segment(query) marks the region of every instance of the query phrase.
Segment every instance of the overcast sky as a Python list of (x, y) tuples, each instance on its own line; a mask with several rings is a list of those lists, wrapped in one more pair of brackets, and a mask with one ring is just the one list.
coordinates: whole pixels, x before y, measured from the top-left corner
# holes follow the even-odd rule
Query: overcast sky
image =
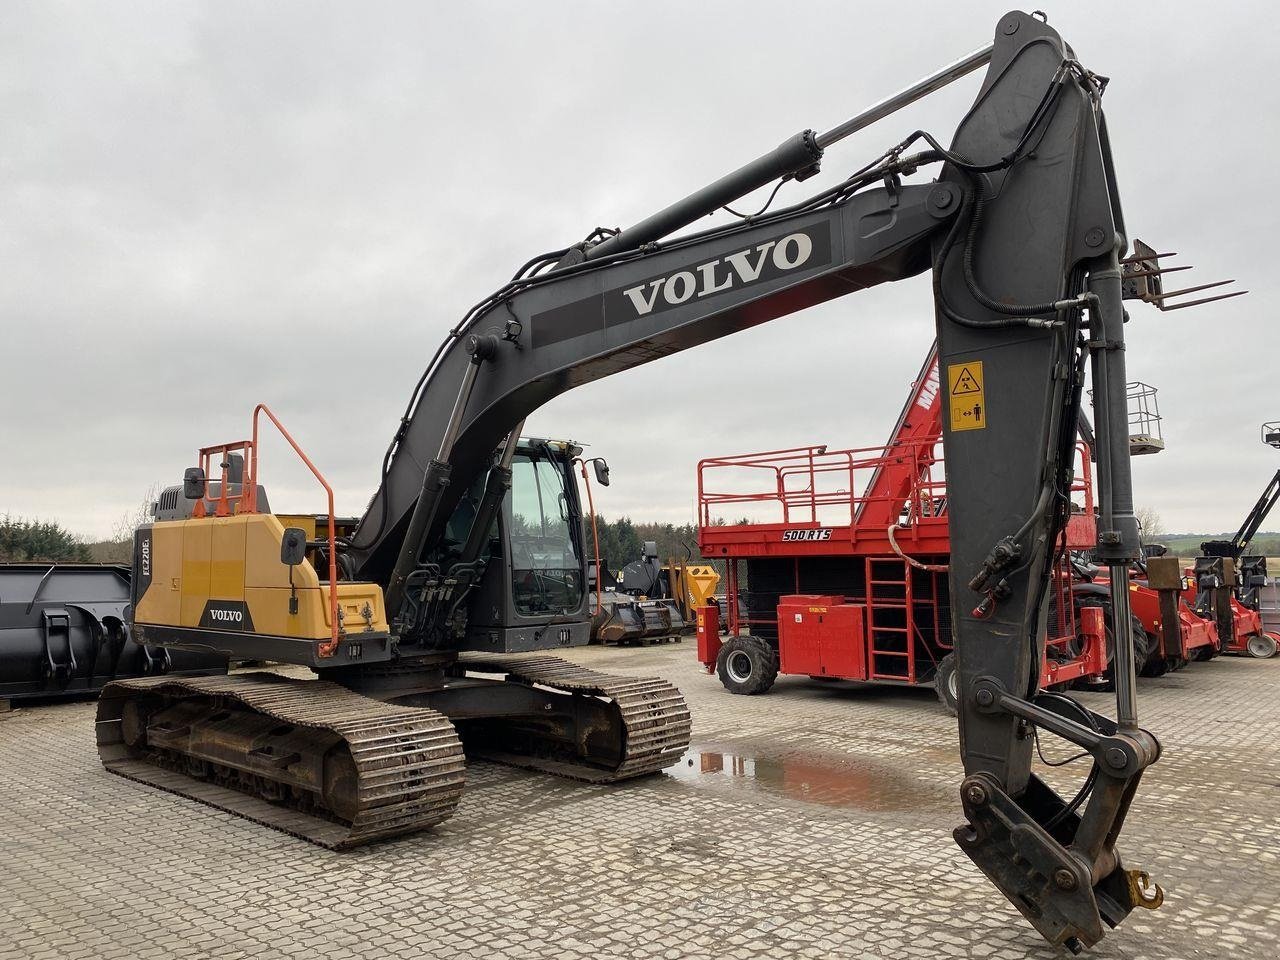
[[(531, 255), (576, 241), (597, 225), (625, 226), (808, 127), (823, 129), (988, 40), (1005, 3), (385, 3), (5, 3), (0, 14), (0, 513), (57, 520), (91, 538), (101, 537), (156, 484), (177, 483), (199, 445), (246, 435), (253, 403), (269, 402), (335, 484), (341, 512), (360, 513), (377, 479), (378, 464), (414, 381), (447, 328)], [(1191, 282), (1237, 277), (1250, 296), (1175, 314), (1131, 306), (1129, 375), (1159, 386), (1167, 452), (1135, 461), (1138, 504), (1158, 510), (1168, 531), (1233, 530), (1280, 461), (1257, 437), (1261, 420), (1280, 419), (1272, 232), (1280, 221), (1280, 195), (1270, 183), (1280, 126), (1270, 6), (1209, 16), (1200, 4), (1070, 3), (1046, 11), (1086, 65), (1113, 79), (1104, 99), (1130, 232), (1198, 267)], [(597, 497), (603, 514), (690, 521), (699, 457), (814, 443), (860, 447), (884, 441), (932, 335), (932, 303), (926, 276), (847, 298), (570, 392), (537, 412), (527, 432), (582, 441), (612, 464), (614, 485)], [(980, 81), (976, 75), (828, 150), (822, 177), (783, 189), (791, 201), (839, 179), (918, 126), (948, 140)], [(263, 472), (276, 509), (322, 509), (301, 475), (272, 447)]]

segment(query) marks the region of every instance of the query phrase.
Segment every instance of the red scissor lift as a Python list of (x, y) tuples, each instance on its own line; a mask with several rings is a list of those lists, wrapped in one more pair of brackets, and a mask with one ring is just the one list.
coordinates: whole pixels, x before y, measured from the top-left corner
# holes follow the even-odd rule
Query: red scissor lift
[[(703, 557), (723, 559), (727, 567), (727, 638), (721, 638), (716, 609), (707, 610), (699, 627), (699, 659), (735, 693), (764, 692), (778, 673), (903, 685), (935, 684), (944, 703), (954, 703), (947, 565), (950, 551), (936, 356), (931, 352), (887, 446), (841, 450), (812, 446), (705, 459), (698, 470), (700, 545)], [(1082, 677), (1100, 677), (1106, 669), (1105, 633), (1100, 612), (1084, 610), (1077, 624), (1067, 554), (1096, 543), (1090, 458), (1080, 445), (1073, 498), (1078, 508), (1065, 530), (1050, 611), (1041, 683), (1048, 688)]]

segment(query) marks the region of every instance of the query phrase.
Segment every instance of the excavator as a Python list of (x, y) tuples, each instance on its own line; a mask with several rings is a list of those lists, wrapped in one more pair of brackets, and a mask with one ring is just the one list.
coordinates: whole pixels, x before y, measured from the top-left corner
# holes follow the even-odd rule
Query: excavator
[[(520, 437), (529, 413), (566, 390), (879, 284), (931, 273), (942, 384), (951, 541), (950, 591), (958, 680), (963, 822), (953, 834), (961, 849), (1046, 940), (1079, 953), (1138, 907), (1157, 907), (1163, 894), (1145, 872), (1125, 866), (1116, 843), (1145, 770), (1161, 756), (1158, 739), (1139, 724), (1128, 600), (1129, 566), (1139, 553), (1128, 452), (1123, 298), (1149, 300), (1157, 275), (1121, 278), (1128, 242), (1102, 105), (1107, 78), (1086, 68), (1043, 16), (1012, 11), (997, 22), (993, 41), (827, 131), (803, 130), (764, 155), (623, 230), (596, 229), (583, 241), (536, 256), (456, 323), (425, 369), (384, 458), (376, 491), (359, 519), (322, 515), (273, 515), (259, 486), (256, 439), (206, 448), (184, 477), (181, 506), (136, 531), (131, 619), (140, 641), (310, 667), (316, 678), (261, 673), (191, 679), (156, 677), (111, 683), (99, 702), (97, 740), (106, 769), (337, 848), (422, 829), (452, 814), (464, 781), (464, 748), (572, 777), (612, 781), (661, 769), (686, 749), (690, 718), (679, 692), (662, 681), (599, 675), (547, 653), (587, 642), (589, 627), (569, 446)], [(1039, 692), (1047, 597), (1055, 548), (1066, 521), (1076, 425), (1086, 367), (1093, 382), (1098, 474), (1098, 562), (1109, 567), (1116, 636), (1114, 719), (1061, 694)], [(810, 197), (691, 230), (700, 220), (759, 190), (812, 178), (832, 145), (952, 81), (986, 67), (979, 92), (948, 143), (920, 130)], [(1063, 797), (1031, 770), (1036, 741), (1052, 734), (1092, 761), (1073, 796)]]

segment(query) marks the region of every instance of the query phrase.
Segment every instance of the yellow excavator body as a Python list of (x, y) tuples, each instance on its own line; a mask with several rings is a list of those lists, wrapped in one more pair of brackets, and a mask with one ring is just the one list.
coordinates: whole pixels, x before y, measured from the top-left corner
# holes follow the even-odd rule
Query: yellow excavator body
[[(332, 621), (327, 580), (322, 580), (315, 566), (315, 551), (309, 551), (307, 561), (292, 567), (281, 561), (281, 547), (286, 527), (300, 528), (315, 539), (315, 516), (282, 516), (253, 513), (154, 522), (147, 547), (150, 577), (143, 579), (133, 615), (136, 624), (194, 632), (188, 639), (197, 640), (196, 632), (247, 632), (287, 638), (323, 640), (332, 636)], [(336, 587), (341, 630), (346, 635), (388, 631), (381, 587), (373, 583), (340, 581)]]

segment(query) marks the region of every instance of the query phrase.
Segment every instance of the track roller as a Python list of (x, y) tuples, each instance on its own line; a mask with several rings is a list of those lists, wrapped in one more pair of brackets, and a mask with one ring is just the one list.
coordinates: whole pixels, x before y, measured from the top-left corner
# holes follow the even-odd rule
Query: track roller
[(433, 710), (384, 704), (328, 682), (290, 679), (270, 672), (189, 679), (160, 677), (112, 682), (104, 689), (98, 707), (97, 734), (100, 758), (109, 771), (227, 811), (333, 849), (353, 847), (373, 840), (425, 830), (453, 815), (465, 785), (462, 745), (449, 719)]

